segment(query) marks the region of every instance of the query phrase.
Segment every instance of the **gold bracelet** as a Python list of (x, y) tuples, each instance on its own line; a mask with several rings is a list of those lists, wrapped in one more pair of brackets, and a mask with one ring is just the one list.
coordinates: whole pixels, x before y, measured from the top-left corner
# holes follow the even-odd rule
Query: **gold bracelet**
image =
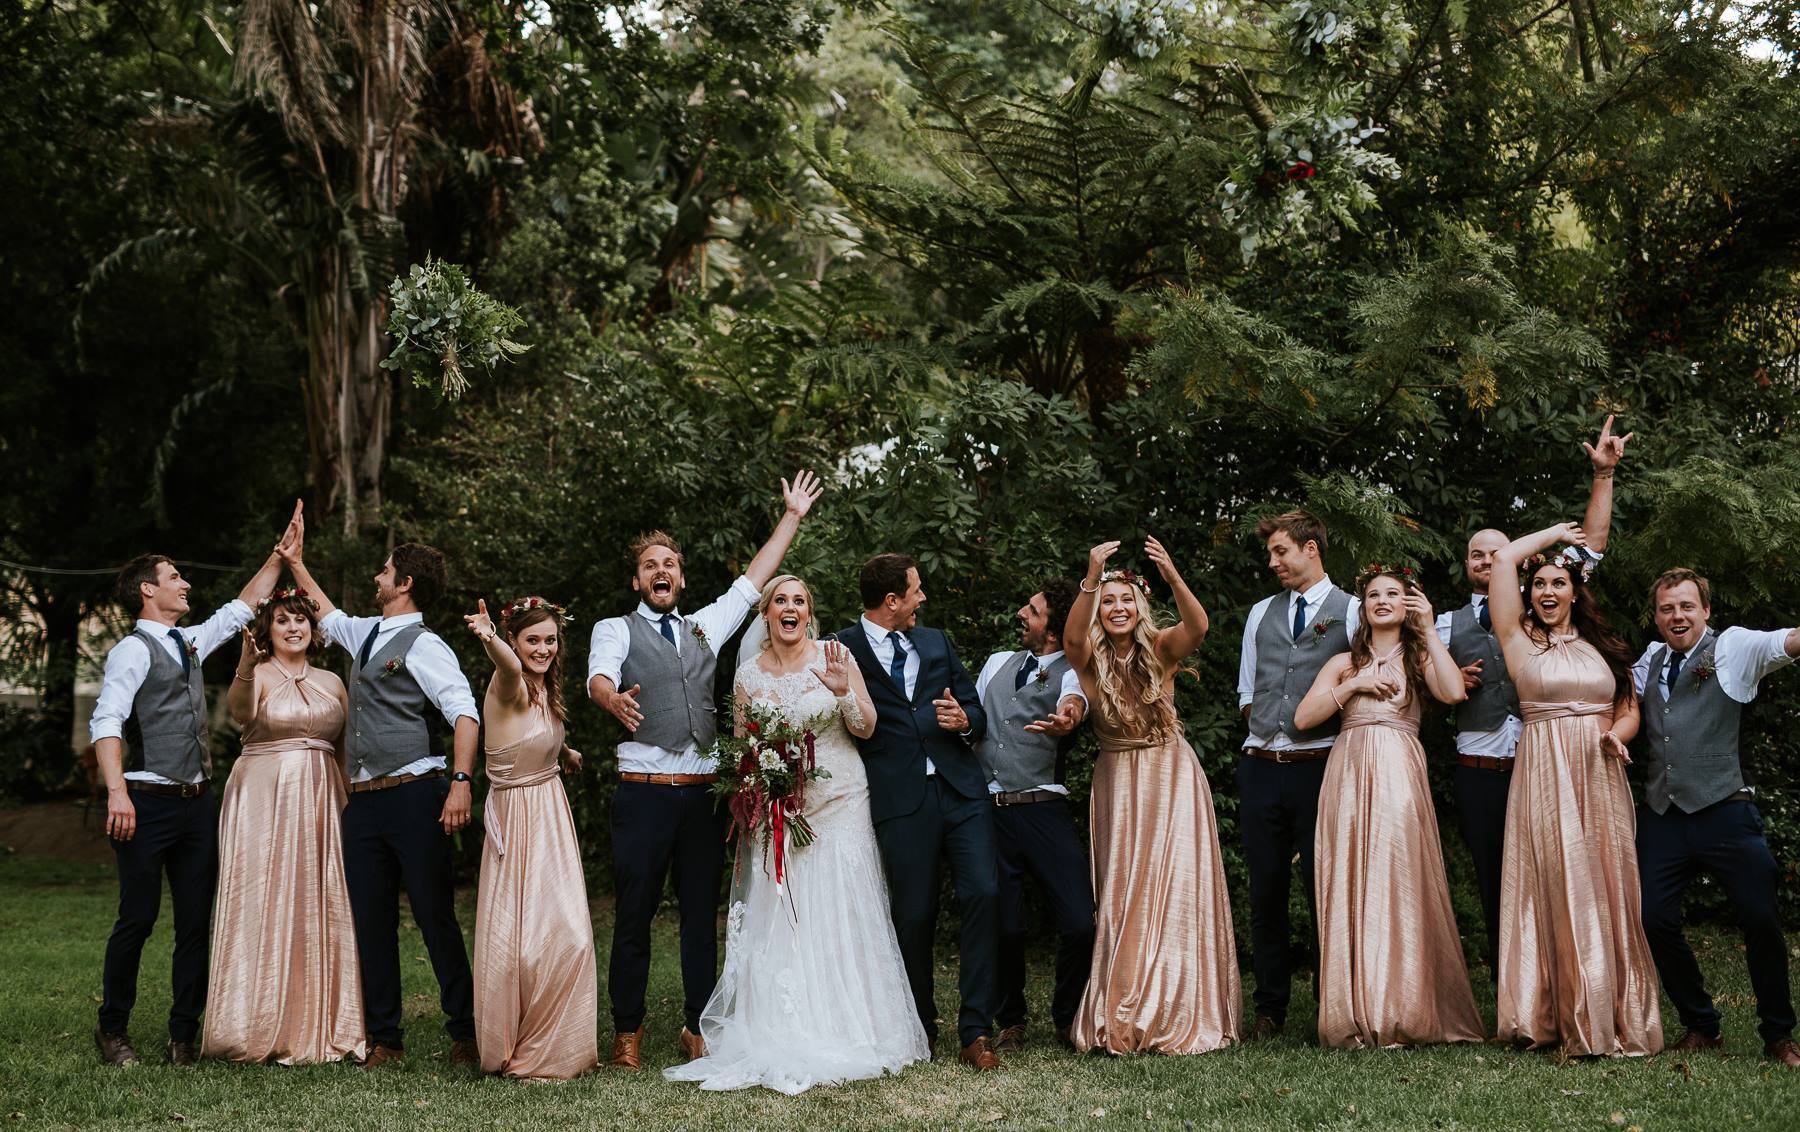
[(1343, 706), (1337, 695), (1338, 688), (1342, 685), (1334, 685), (1330, 694), (1334, 701), (1334, 705), (1341, 711)]
[(1597, 471), (1593, 474), (1595, 479), (1605, 479), (1609, 480), (1613, 478), (1615, 473), (1612, 471), (1601, 472)]
[(1089, 593), (1097, 593), (1101, 585), (1097, 580), (1090, 589), (1085, 579), (1077, 586), (1082, 592)]
[(234, 672), (234, 681), (240, 681), (254, 683), (254, 669), (250, 675), (246, 675), (240, 672)]

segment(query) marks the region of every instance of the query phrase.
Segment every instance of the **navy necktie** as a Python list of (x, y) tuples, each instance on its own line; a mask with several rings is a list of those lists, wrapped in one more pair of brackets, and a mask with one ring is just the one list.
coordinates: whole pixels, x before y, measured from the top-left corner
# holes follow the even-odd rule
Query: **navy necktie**
[(191, 675), (191, 658), (185, 637), (175, 628), (169, 628), (168, 633), (169, 637), (175, 642), (185, 676)]
[(898, 631), (890, 631), (887, 638), (893, 648), (893, 653), (889, 668), (890, 677), (902, 692), (906, 691), (905, 671), (907, 655), (903, 638)]
[(358, 661), (359, 669), (367, 666), (373, 653), (376, 639), (379, 634), (379, 625), (375, 630), (371, 631), (365, 639), (359, 652)]
[(1294, 604), (1294, 612), (1292, 632), (1292, 636), (1295, 641), (1299, 640), (1305, 627), (1305, 618), (1306, 600), (1303, 595), (1297, 595)]
[(670, 614), (665, 614), (661, 616), (659, 624), (661, 633), (671, 645), (675, 645), (676, 640), (672, 624), (674, 617)]
[(1027, 681), (1038, 666), (1037, 656), (1033, 655), (1028, 655), (1025, 661), (1020, 667), (1015, 677), (1015, 691), (1023, 688)]
[(1482, 628), (1486, 631), (1492, 632), (1492, 624), (1489, 609), (1489, 603), (1485, 600), (1479, 600), (1477, 604), (1477, 618)]
[(1685, 658), (1684, 654), (1678, 654), (1671, 651), (1671, 657), (1666, 669), (1666, 691), (1672, 694), (1679, 674), (1683, 666)]

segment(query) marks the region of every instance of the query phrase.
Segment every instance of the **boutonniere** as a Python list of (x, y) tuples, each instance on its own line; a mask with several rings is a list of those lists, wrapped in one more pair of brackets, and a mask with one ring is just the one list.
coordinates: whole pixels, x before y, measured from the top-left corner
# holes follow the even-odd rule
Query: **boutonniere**
[(1332, 627), (1340, 623), (1338, 619), (1330, 617), (1321, 617), (1313, 622), (1312, 631), (1315, 639), (1322, 640)]
[(187, 655), (194, 660), (199, 660), (199, 651), (196, 643), (192, 640), (184, 638), (185, 648)]
[(1047, 670), (1040, 666), (1035, 673), (1033, 677), (1035, 684), (1041, 688), (1048, 682), (1048, 675)]
[(699, 623), (689, 622), (688, 626), (691, 633), (700, 645), (710, 649), (710, 643), (706, 635)]
[(1711, 663), (1709, 658), (1698, 661), (1690, 670), (1696, 686), (1704, 683), (1714, 675), (1714, 667)]
[(402, 658), (397, 657), (391, 659), (386, 662), (381, 671), (380, 678), (384, 679), (404, 669), (404, 663)]

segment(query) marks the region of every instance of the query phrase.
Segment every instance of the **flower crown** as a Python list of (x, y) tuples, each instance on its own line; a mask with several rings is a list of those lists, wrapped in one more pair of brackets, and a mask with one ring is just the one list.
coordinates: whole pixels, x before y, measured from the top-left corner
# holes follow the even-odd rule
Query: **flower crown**
[(1419, 583), (1419, 573), (1413, 566), (1392, 566), (1379, 562), (1369, 562), (1356, 575), (1353, 583), (1356, 593), (1360, 595), (1373, 580), (1380, 576), (1389, 575), (1399, 578), (1406, 585), (1416, 587)]
[(1588, 581), (1594, 569), (1597, 560), (1579, 548), (1571, 545), (1563, 547), (1555, 556), (1549, 556), (1541, 552), (1531, 555), (1520, 564), (1526, 576), (1545, 565), (1559, 566), (1572, 574), (1579, 574), (1584, 584)]
[(565, 607), (538, 596), (529, 596), (515, 601), (502, 608), (501, 615), (503, 621), (510, 620), (516, 615), (540, 609), (548, 609), (559, 622), (566, 619), (567, 612)]
[(1117, 582), (1126, 584), (1148, 593), (1147, 582), (1145, 578), (1128, 569), (1108, 569), (1103, 572), (1100, 579), (1100, 585)]
[(291, 586), (274, 590), (257, 604), (255, 611), (259, 616), (274, 603), (288, 601), (296, 598), (301, 599), (312, 612), (317, 613), (319, 606), (318, 602), (297, 586)]

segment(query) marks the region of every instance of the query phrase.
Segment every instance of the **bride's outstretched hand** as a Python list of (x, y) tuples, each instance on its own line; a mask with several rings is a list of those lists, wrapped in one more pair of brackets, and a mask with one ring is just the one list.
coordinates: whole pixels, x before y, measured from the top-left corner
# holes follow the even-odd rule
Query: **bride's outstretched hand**
[(813, 473), (806, 470), (798, 472), (791, 483), (785, 478), (781, 479), (783, 501), (788, 511), (800, 517), (804, 517), (824, 490), (821, 480)]
[(812, 670), (824, 686), (836, 696), (843, 696), (850, 688), (848, 648), (839, 641), (829, 640), (821, 644), (825, 668)]

